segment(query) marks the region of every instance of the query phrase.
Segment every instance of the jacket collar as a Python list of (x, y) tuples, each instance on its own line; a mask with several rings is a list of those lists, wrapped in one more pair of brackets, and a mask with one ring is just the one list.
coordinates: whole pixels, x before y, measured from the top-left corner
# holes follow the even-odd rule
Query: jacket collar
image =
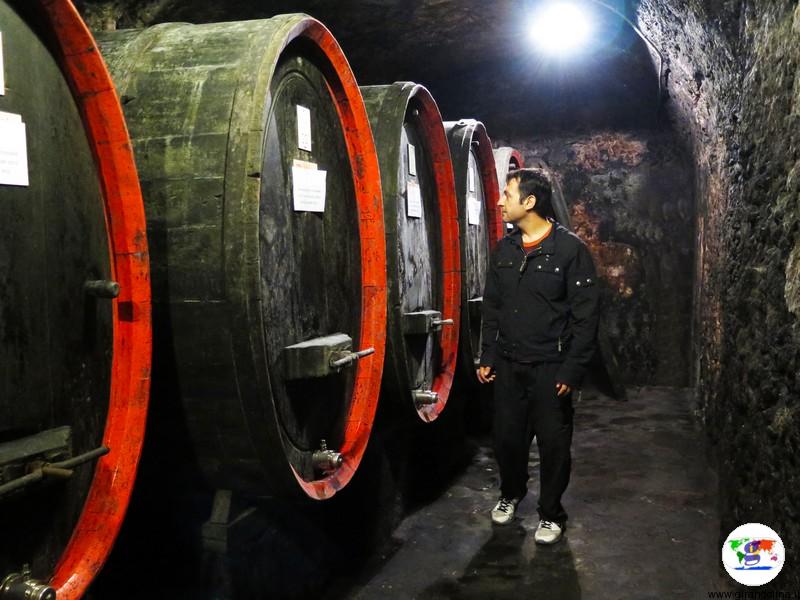
[[(544, 240), (541, 245), (542, 251), (545, 254), (551, 255), (555, 253), (556, 237), (558, 229), (562, 226), (550, 216), (546, 219), (552, 224), (552, 228), (549, 234)], [(522, 233), (518, 226), (514, 226), (512, 230), (507, 233), (504, 237), (508, 239), (514, 244), (523, 249)]]

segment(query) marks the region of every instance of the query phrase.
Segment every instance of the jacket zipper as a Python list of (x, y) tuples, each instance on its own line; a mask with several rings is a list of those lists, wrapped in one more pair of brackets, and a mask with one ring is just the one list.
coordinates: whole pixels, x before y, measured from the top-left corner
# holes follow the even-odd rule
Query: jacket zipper
[(522, 247), (520, 250), (523, 254), (523, 258), (524, 257), (519, 270), (519, 278), (520, 280), (526, 268), (529, 256)]
[(523, 254), (523, 260), (520, 266), (519, 271), (519, 276), (518, 281), (520, 281), (527, 267), (528, 260), (533, 257), (534, 253), (535, 252), (527, 253), (524, 248), (517, 246)]

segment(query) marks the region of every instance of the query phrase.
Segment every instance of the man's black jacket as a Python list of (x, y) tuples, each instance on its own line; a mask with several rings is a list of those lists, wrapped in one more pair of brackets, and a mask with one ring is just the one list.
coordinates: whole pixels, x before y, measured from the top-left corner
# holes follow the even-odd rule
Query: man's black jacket
[(490, 258), (482, 306), (482, 341), (481, 366), (493, 366), (497, 354), (518, 362), (562, 362), (555, 379), (572, 387), (580, 386), (588, 364), (595, 352), (598, 321), (599, 296), (594, 265), (587, 247), (577, 236), (553, 220), (553, 228), (545, 240), (527, 256), (523, 248), (521, 231), (516, 227), (498, 242)]

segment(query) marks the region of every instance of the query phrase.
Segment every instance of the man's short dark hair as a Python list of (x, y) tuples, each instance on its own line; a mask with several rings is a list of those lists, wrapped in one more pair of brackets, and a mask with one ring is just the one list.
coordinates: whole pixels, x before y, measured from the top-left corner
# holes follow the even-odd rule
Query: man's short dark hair
[(508, 172), (506, 179), (507, 183), (513, 180), (518, 180), (518, 184), (520, 193), (520, 202), (524, 202), (525, 198), (532, 195), (536, 197), (536, 202), (533, 211), (543, 218), (554, 217), (554, 212), (552, 206), (552, 186), (549, 178), (541, 169), (531, 168), (523, 168)]

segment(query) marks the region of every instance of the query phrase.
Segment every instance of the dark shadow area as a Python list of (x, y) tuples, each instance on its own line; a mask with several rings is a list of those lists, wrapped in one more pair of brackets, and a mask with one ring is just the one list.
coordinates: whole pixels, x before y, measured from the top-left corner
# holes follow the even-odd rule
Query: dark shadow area
[[(173, 588), (194, 591), (199, 587), (195, 581), (200, 569), (199, 525), (209, 514), (213, 497), (204, 487), (200, 478), (180, 397), (180, 389), (175, 373), (176, 366), (172, 346), (172, 325), (165, 304), (155, 304), (153, 309), (154, 331), (152, 383), (146, 433), (136, 482), (123, 526), (106, 565), (87, 593), (86, 600), (127, 599), (167, 597)], [(157, 276), (153, 279), (157, 285), (166, 285), (166, 280)], [(155, 236), (150, 240), (153, 245), (162, 241)]]
[(547, 598), (562, 600), (579, 600), (582, 596), (574, 559), (568, 540), (552, 546), (537, 546), (533, 549), (532, 532), (524, 528), (518, 521), (509, 526), (493, 528), (491, 537), (475, 556), (466, 568), (463, 575), (456, 579), (444, 579), (433, 584), (418, 596), (419, 600), (466, 600), (492, 598), (493, 600)]

